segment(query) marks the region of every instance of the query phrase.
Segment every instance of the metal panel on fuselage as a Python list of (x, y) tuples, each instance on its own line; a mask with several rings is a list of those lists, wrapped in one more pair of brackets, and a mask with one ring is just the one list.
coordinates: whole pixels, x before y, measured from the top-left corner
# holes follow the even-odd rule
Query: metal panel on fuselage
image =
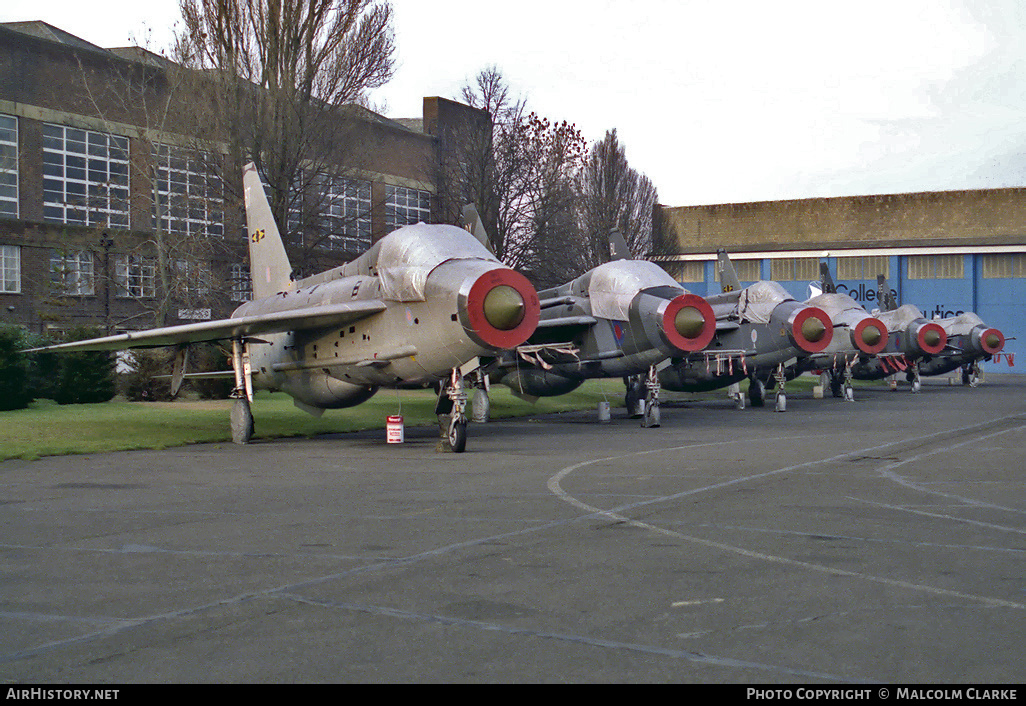
[[(281, 387), (281, 375), (293, 374), (286, 370), (274, 374), (274, 364), (300, 364), (353, 384), (391, 387), (402, 384), (429, 384), (446, 376), (453, 368), (488, 350), (472, 340), (458, 318), (458, 299), (461, 286), (500, 264), (486, 261), (458, 260), (444, 263), (435, 269), (427, 280), (425, 301), (389, 302), (386, 310), (337, 329), (295, 332), (277, 337), (265, 337), (272, 345), (253, 344), (250, 355), (257, 361), (254, 368), (265, 376), (264, 380), (254, 379), (257, 386)], [(380, 294), (376, 278), (356, 276), (317, 286), (334, 291), (351, 292), (357, 298), (377, 298)]]

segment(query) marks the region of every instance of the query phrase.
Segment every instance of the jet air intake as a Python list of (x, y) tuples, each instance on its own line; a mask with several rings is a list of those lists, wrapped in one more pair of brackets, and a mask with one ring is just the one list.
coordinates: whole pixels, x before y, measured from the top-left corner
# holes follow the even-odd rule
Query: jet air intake
[(694, 294), (687, 293), (670, 300), (663, 313), (662, 320), (662, 331), (669, 344), (682, 351), (689, 352), (700, 351), (707, 347), (715, 334), (716, 328), (715, 315), (710, 304), (703, 298)]
[(1002, 332), (995, 328), (988, 328), (981, 326), (977, 326), (971, 331), (969, 344), (971, 349), (978, 355), (992, 355), (998, 353), (1003, 349), (1005, 342), (1005, 338)]
[(833, 325), (829, 316), (820, 307), (804, 306), (796, 311), (789, 320), (791, 336), (795, 345), (807, 353), (817, 353), (824, 350), (831, 343), (833, 332)]
[(866, 317), (857, 324), (852, 332), (852, 341), (857, 348), (864, 353), (871, 355), (879, 353), (886, 347), (888, 340), (887, 328), (880, 320), (874, 317)]
[(534, 331), (539, 321), (540, 307), (536, 290), (524, 276), (508, 268), (498, 267), (489, 270), (471, 280), (466, 280), (460, 290), (457, 314), (464, 328), (474, 341), (484, 346), (495, 349), (511, 349), (525, 342)]
[(940, 325), (932, 322), (913, 322), (908, 328), (909, 339), (915, 349), (924, 354), (935, 355), (943, 351), (947, 343), (947, 334)]

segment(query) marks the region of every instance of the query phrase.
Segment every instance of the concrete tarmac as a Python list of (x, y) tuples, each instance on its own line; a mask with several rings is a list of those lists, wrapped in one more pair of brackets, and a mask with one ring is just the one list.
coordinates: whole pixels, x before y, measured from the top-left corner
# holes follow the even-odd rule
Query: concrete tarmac
[(736, 410), (725, 397), (663, 406), (661, 428), (645, 429), (614, 408), (612, 423), (599, 424), (595, 411), (471, 425), (466, 454), (436, 454), (436, 430), (407, 428), (404, 445), (386, 445), (384, 430), (326, 437), (68, 457), (0, 462), (0, 681), (5, 683), (390, 682), (1020, 683), (1024, 678), (1026, 519), (1026, 377), (991, 374), (980, 388), (948, 387), (946, 379), (927, 381), (921, 394), (858, 387), (855, 402), (791, 392), (784, 414), (767, 407)]

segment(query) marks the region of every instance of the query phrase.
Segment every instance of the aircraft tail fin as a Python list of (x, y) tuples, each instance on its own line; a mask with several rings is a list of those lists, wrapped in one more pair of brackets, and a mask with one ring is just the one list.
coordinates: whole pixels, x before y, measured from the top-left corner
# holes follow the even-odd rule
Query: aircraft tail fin
[(489, 250), (494, 256), (494, 249), (490, 241), (489, 235), (474, 204), (466, 204), (463, 209), (463, 223), (465, 228)]
[(820, 262), (821, 285), (823, 293), (836, 293), (836, 287), (831, 275), (828, 264), (825, 262)]
[(250, 265), (254, 298), (263, 298), (293, 288), (292, 269), (277, 226), (274, 219), (255, 165), (251, 162), (244, 167), (243, 176), (249, 244)]
[(741, 289), (740, 281), (726, 251), (720, 248), (717, 252), (717, 269), (720, 277), (721, 291), (724, 292), (736, 291)]
[(877, 294), (881, 309), (885, 311), (895, 310), (899, 308), (896, 300), (890, 288), (887, 278), (883, 275), (878, 275), (878, 290)]
[(631, 259), (631, 253), (625, 239), (619, 230), (614, 228), (608, 233), (609, 251), (609, 257), (610, 261), (625, 259)]

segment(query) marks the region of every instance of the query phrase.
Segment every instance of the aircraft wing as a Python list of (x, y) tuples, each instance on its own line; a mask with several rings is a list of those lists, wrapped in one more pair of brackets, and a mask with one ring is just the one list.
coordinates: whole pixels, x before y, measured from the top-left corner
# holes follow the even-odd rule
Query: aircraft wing
[(32, 349), (25, 352), (48, 351), (97, 351), (166, 346), (251, 336), (260, 334), (341, 326), (380, 312), (387, 308), (383, 301), (369, 300), (312, 307), (159, 328), (78, 341)]

